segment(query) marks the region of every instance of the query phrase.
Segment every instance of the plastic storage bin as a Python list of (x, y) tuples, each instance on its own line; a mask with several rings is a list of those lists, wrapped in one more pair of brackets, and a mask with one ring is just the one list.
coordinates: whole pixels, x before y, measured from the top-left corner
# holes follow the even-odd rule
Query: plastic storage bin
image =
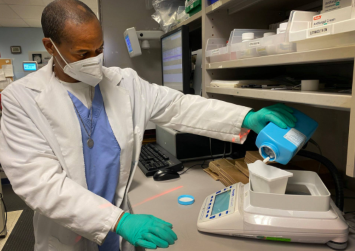
[(230, 55), (229, 48), (226, 44), (227, 39), (225, 38), (211, 38), (207, 40), (206, 49), (205, 55), (208, 62), (211, 63), (225, 61), (229, 61), (230, 59)]
[(290, 42), (289, 43), (287, 38), (288, 34), (286, 33), (282, 33), (280, 34), (276, 34), (271, 36), (263, 37), (261, 45), (256, 48), (256, 52), (257, 56), (262, 56), (278, 54), (283, 54), (287, 53), (296, 52), (297, 48), (296, 43)]
[[(289, 23), (286, 30), (283, 28), (281, 33), (273, 35), (263, 37), (264, 33), (266, 33), (269, 31), (264, 31), (263, 34), (257, 33), (256, 39), (245, 42), (241, 42), (232, 45), (231, 50), (231, 59), (238, 59), (269, 55), (290, 53), (297, 51), (296, 43), (289, 42)], [(280, 24), (284, 26), (286, 24)]]
[(254, 192), (266, 193), (285, 194), (288, 178), (293, 176), (293, 174), (289, 172), (280, 169), (266, 164), (259, 160), (252, 164), (248, 164), (250, 183)]
[[(292, 42), (297, 42), (297, 51), (307, 51), (319, 49), (346, 46), (350, 45), (355, 44), (355, 8), (353, 4), (352, 17), (346, 20), (330, 23), (320, 26), (316, 27), (312, 27), (313, 19), (315, 15), (319, 14), (318, 12), (296, 11), (292, 11), (290, 17), (290, 25), (289, 40)], [(331, 11), (326, 13), (331, 13)], [(321, 16), (322, 14), (318, 15)]]
[(187, 14), (188, 12), (189, 16), (191, 16), (195, 14), (200, 11), (201, 11), (202, 7), (201, 2), (201, 0), (186, 0), (185, 5), (185, 10)]
[[(247, 57), (251, 57), (256, 56), (256, 47), (260, 46), (261, 44), (261, 38), (263, 37), (264, 33), (272, 32), (271, 30), (253, 29), (236, 29), (232, 31), (229, 42), (230, 48), (231, 60), (234, 60)], [(242, 34), (244, 33), (254, 33), (254, 35), (255, 39), (250, 41), (244, 42), (242, 42)]]
[(206, 52), (205, 54), (206, 58), (209, 63), (219, 62), (233, 60), (237, 59), (235, 51), (231, 51), (234, 45), (242, 41), (242, 33), (253, 33), (257, 37), (262, 37), (264, 33), (269, 32), (271, 30), (249, 29), (235, 29), (231, 32), (227, 45), (227, 38), (211, 38), (207, 40), (206, 48)]
[(297, 110), (292, 108), (294, 110), (293, 115), (298, 119), (294, 128), (289, 128), (283, 129), (277, 126), (272, 122), (263, 128), (258, 135), (256, 140), (256, 144), (259, 149), (260, 154), (264, 159), (270, 156), (270, 161), (275, 161), (281, 164), (286, 165), (311, 137), (317, 128), (318, 127), (318, 123), (303, 113)]
[(208, 3), (210, 5), (214, 4), (216, 2), (220, 0), (209, 0)]

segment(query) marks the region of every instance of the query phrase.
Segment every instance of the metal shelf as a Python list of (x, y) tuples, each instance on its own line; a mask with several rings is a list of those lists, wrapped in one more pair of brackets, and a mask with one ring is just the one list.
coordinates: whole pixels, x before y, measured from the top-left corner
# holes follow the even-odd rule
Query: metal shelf
[(333, 108), (343, 108), (350, 109), (352, 96), (349, 94), (330, 92), (317, 92), (293, 90), (274, 90), (258, 89), (236, 88), (228, 88), (206, 87), (206, 92), (213, 94), (221, 94), (228, 95), (251, 98), (270, 100), (284, 102), (291, 102), (303, 104), (323, 106)]
[[(295, 9), (299, 9), (299, 7), (303, 7), (309, 4), (309, 0), (300, 0), (296, 1), (292, 0), (281, 0), (283, 1), (277, 0), (219, 0), (213, 4), (206, 7), (206, 14), (208, 15), (218, 10), (227, 10), (229, 14), (233, 14), (243, 10), (247, 9), (251, 11), (258, 10), (268, 10), (285, 11), (289, 11)], [(322, 5), (320, 1), (319, 6)]]
[(321, 63), (328, 62), (354, 60), (355, 54), (355, 46), (348, 46), (346, 47), (340, 47), (325, 49), (302, 52), (291, 53), (287, 54), (275, 55), (243, 59), (231, 61), (227, 61), (214, 63), (206, 63), (206, 69), (209, 70), (219, 69), (234, 68), (238, 68), (255, 67), (264, 66), (287, 65), (297, 64), (314, 63)]
[(189, 25), (195, 21), (200, 20), (201, 22), (202, 18), (202, 11), (201, 11), (197, 13), (192, 16), (186, 20), (172, 27), (171, 31), (180, 27), (183, 25)]

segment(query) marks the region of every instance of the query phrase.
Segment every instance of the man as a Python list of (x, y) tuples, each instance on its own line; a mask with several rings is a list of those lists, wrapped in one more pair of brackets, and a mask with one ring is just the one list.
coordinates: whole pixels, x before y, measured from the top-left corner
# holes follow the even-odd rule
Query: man
[(283, 105), (278, 105), (255, 112), (248, 108), (214, 100), (208, 100), (198, 96), (186, 95), (168, 88), (150, 84), (142, 79), (131, 69), (110, 68), (102, 67), (103, 37), (100, 24), (93, 12), (82, 2), (75, 0), (56, 0), (46, 7), (42, 15), (43, 43), (47, 51), (53, 56), (46, 67), (10, 85), (2, 94), (3, 115), (1, 123), (0, 146), (0, 161), (15, 191), (34, 211), (35, 251), (56, 250), (128, 250), (133, 248), (129, 243), (147, 248), (167, 247), (177, 240), (171, 224), (149, 215), (132, 215), (128, 213), (127, 202), (127, 192), (138, 161), (144, 129), (148, 121), (181, 131), (198, 134), (236, 143), (243, 143), (249, 129), (259, 132), (268, 122), (272, 121), (281, 127), (294, 126), (295, 122), (291, 109)]

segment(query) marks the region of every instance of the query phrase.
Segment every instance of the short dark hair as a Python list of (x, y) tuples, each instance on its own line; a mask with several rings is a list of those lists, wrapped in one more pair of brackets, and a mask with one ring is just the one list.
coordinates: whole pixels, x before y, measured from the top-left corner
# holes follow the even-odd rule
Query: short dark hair
[(59, 45), (62, 41), (62, 39), (69, 40), (69, 38), (65, 32), (65, 23), (68, 21), (76, 22), (74, 23), (79, 24), (85, 23), (97, 18), (94, 12), (84, 3), (78, 0), (55, 0), (46, 6), (42, 13), (41, 22), (43, 33), (46, 38), (51, 38), (53, 42)]

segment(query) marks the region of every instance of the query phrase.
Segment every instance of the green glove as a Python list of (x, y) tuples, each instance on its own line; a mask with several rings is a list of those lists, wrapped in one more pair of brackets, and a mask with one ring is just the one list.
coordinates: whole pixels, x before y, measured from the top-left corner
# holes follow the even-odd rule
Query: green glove
[(269, 122), (272, 122), (281, 128), (285, 129), (288, 127), (294, 127), (297, 121), (296, 117), (292, 116), (293, 111), (291, 108), (283, 104), (276, 104), (271, 106), (263, 108), (257, 112), (251, 111), (247, 114), (243, 122), (242, 127), (252, 130), (258, 134)]
[(166, 248), (174, 243), (177, 238), (176, 234), (173, 232), (171, 223), (166, 222), (151, 215), (147, 215), (139, 214), (135, 215), (133, 214), (125, 213), (122, 217), (117, 226), (116, 233), (135, 246), (140, 246), (149, 249), (156, 249), (157, 247)]

